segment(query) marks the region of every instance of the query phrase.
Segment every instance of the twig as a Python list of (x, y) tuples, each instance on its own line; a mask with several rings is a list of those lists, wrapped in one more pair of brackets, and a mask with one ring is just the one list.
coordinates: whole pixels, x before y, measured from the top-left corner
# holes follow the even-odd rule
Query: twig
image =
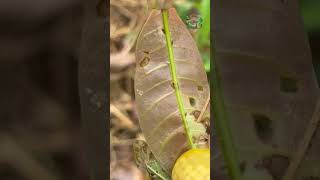
[(206, 101), (204, 107), (203, 107), (199, 116), (196, 121), (196, 122), (200, 122), (201, 121), (205, 111), (206, 111), (207, 108), (210, 101), (210, 96), (209, 96)]
[(135, 127), (135, 126), (133, 122), (125, 115), (116, 107), (112, 104), (110, 104), (110, 112), (117, 117), (120, 121), (121, 125), (130, 129), (136, 128)]
[(294, 155), (288, 168), (283, 178), (283, 180), (290, 180), (294, 179), (295, 174), (301, 162), (304, 157), (307, 150), (309, 146), (313, 136), (318, 126), (320, 118), (320, 98), (319, 100), (318, 98), (317, 103), (314, 113), (313, 113), (311, 121), (310, 121), (305, 133), (304, 137), (301, 143), (298, 147), (298, 149)]
[(137, 139), (124, 139), (126, 140), (122, 139), (115, 138), (112, 142), (112, 146), (132, 146), (133, 142)]

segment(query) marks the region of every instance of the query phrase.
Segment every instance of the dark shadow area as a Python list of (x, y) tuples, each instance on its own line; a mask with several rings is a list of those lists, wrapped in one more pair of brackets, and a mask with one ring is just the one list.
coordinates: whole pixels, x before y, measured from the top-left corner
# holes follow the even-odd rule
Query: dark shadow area
[(81, 0), (47, 0), (17, 1), (0, 1), (0, 50), (0, 79), (1, 83), (0, 96), (0, 179), (7, 180), (83, 180), (88, 179), (88, 172), (83, 149), (84, 144), (82, 138), (81, 131), (80, 108), (78, 90), (78, 50), (80, 45), (82, 30), (83, 9)]

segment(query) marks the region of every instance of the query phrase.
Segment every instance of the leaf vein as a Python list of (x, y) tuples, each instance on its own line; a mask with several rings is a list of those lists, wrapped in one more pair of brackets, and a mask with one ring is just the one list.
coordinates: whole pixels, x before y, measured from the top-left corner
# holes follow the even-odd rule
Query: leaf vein
[(141, 117), (144, 117), (146, 114), (147, 113), (150, 111), (158, 104), (167, 97), (173, 94), (175, 92), (173, 91), (170, 92), (166, 94), (165, 94), (159, 98), (148, 108), (147, 109), (147, 110), (142, 113)]

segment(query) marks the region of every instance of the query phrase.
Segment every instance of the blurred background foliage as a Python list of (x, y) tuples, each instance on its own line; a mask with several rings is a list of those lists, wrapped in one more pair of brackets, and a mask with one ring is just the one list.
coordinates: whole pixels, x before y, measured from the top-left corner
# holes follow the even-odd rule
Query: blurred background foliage
[(202, 22), (202, 26), (196, 31), (196, 36), (195, 36), (198, 47), (204, 63), (205, 68), (207, 72), (210, 72), (210, 0), (197, 0), (195, 1), (189, 0), (185, 1), (176, 1), (175, 6), (182, 20), (185, 22), (187, 21), (187, 17), (191, 15), (193, 13), (198, 13), (198, 14), (201, 18)]
[[(203, 1), (197, 0), (193, 1), (190, 0), (186, 1), (176, 1), (175, 5), (180, 16), (186, 22), (186, 18), (190, 13), (191, 10), (195, 8), (203, 20), (202, 26), (197, 32), (196, 40), (207, 72), (210, 72), (210, 50), (209, 52), (210, 46), (210, 0), (201, 0)], [(300, 0), (300, 5), (301, 15), (303, 19), (306, 31), (308, 34), (314, 62), (314, 64), (317, 74), (319, 80), (320, 78), (320, 55), (319, 51), (320, 43), (320, 0)]]
[(83, 10), (82, 5), (82, 0), (32, 0), (28, 1), (0, 1), (0, 50), (0, 79), (1, 83), (0, 94), (0, 180), (89, 180), (87, 162), (84, 156), (84, 147), (81, 129), (80, 106), (78, 92), (78, 50), (81, 38)]
[(318, 0), (300, 0), (300, 4), (301, 14), (304, 22), (305, 28), (308, 34), (310, 46), (312, 54), (313, 62), (318, 81), (318, 84), (320, 84), (320, 1)]
[[(132, 143), (135, 139), (144, 139), (139, 126), (137, 114), (135, 107), (134, 94), (134, 82), (133, 82), (135, 70), (135, 41), (146, 19), (149, 8), (152, 0), (121, 0), (111, 0), (110, 3), (110, 80), (110, 124), (111, 128), (110, 132), (111, 142), (110, 152), (111, 156), (110, 169), (110, 179), (117, 179), (125, 180), (136, 179), (145, 179), (145, 173), (137, 169), (133, 160)], [(210, 0), (174, 0), (174, 4), (182, 20), (187, 24), (187, 17), (195, 14), (201, 17), (202, 24), (201, 28), (195, 29), (190, 29), (197, 43), (204, 62), (204, 65), (208, 73), (210, 69)]]
[(315, 32), (320, 31), (320, 1), (318, 0), (300, 0), (300, 4), (301, 12), (304, 22), (305, 26), (309, 33), (310, 32)]
[[(202, 27), (197, 31), (196, 40), (200, 53), (201, 53), (205, 68), (208, 74), (210, 71), (210, 0), (189, 0), (185, 1), (176, 1), (175, 5), (180, 16), (186, 22), (186, 18), (190, 13), (195, 8), (203, 20)], [(300, 6), (301, 16), (302, 16), (306, 31), (308, 33), (310, 45), (312, 52), (313, 61), (318, 80), (320, 83), (320, 21), (320, 0), (300, 0)]]
[[(132, 147), (132, 142), (136, 139), (145, 139), (139, 128), (137, 113), (135, 109), (134, 92), (134, 81), (133, 83), (135, 68), (135, 41), (147, 15), (148, 7), (147, 2), (152, 0), (110, 0), (110, 93), (110, 122), (111, 128), (110, 132), (111, 144), (110, 150), (111, 158), (111, 164), (110, 168), (111, 174), (111, 179), (144, 179), (145, 174), (136, 168), (133, 158)], [(174, 0), (174, 4), (182, 20), (187, 24), (187, 17), (193, 14), (199, 15), (202, 20), (202, 26), (197, 29), (194, 36), (201, 54), (208, 76), (210, 72), (210, 15), (211, 13), (210, 4), (214, 0)], [(309, 38), (316, 71), (320, 78), (320, 53), (318, 52), (320, 47), (320, 10), (320, 0), (301, 0), (301, 12)]]
[[(81, 134), (80, 106), (78, 92), (78, 52), (81, 36), (83, 14), (82, 0), (31, 0), (29, 1), (0, 1), (0, 39), (0, 45), (2, 50), (0, 54), (0, 79), (2, 83), (0, 97), (0, 130), (0, 179), (7, 180), (51, 179), (58, 180), (89, 180), (87, 163), (83, 153), (84, 146)], [(124, 180), (131, 179), (142, 179), (140, 171), (135, 168), (132, 157), (132, 140), (141, 137), (138, 125), (138, 121), (135, 109), (133, 85), (134, 63), (134, 41), (144, 21), (147, 0), (110, 0), (110, 8), (106, 14), (110, 15), (110, 110), (110, 125), (111, 147), (110, 145), (112, 178)], [(196, 9), (203, 19), (203, 25), (197, 32), (196, 38), (207, 72), (210, 70), (210, 9), (210, 0), (173, 0), (182, 19), (186, 18), (191, 9)], [(301, 12), (309, 38), (316, 72), (320, 78), (320, 0), (301, 0)]]

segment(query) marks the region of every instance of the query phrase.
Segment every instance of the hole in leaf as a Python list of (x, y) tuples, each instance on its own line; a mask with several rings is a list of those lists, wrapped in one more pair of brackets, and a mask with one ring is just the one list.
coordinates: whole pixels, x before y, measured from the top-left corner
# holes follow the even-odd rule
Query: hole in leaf
[(196, 105), (196, 101), (193, 97), (189, 97), (189, 102), (192, 107), (194, 107)]
[(266, 157), (265, 157), (257, 163), (256, 162), (255, 168), (258, 169), (266, 169), (271, 176), (272, 176), (274, 180), (281, 180), (285, 172), (289, 165), (289, 158), (285, 156), (276, 154), (273, 154), (273, 155)]
[(171, 86), (174, 90), (175, 89), (174, 84), (174, 82), (171, 82)]
[(197, 86), (198, 91), (203, 91), (203, 86)]
[(246, 168), (246, 161), (242, 161), (240, 164), (240, 172), (243, 174), (245, 172)]
[(165, 31), (163, 27), (162, 30), (163, 34), (165, 34)]
[(198, 119), (199, 115), (200, 117), (201, 112), (198, 110), (194, 110), (192, 113), (192, 115), (196, 118), (194, 119)]
[(273, 134), (272, 122), (266, 115), (262, 114), (255, 113), (257, 114), (253, 114), (252, 116), (254, 120), (254, 125), (255, 131), (257, 135), (262, 142), (266, 143), (270, 142)]
[(298, 82), (297, 79), (290, 77), (280, 77), (280, 88), (282, 92), (289, 93), (294, 93), (298, 91), (298, 84), (297, 86)]
[(140, 67), (144, 67), (149, 64), (150, 58), (148, 57), (144, 57), (142, 61), (140, 63)]

